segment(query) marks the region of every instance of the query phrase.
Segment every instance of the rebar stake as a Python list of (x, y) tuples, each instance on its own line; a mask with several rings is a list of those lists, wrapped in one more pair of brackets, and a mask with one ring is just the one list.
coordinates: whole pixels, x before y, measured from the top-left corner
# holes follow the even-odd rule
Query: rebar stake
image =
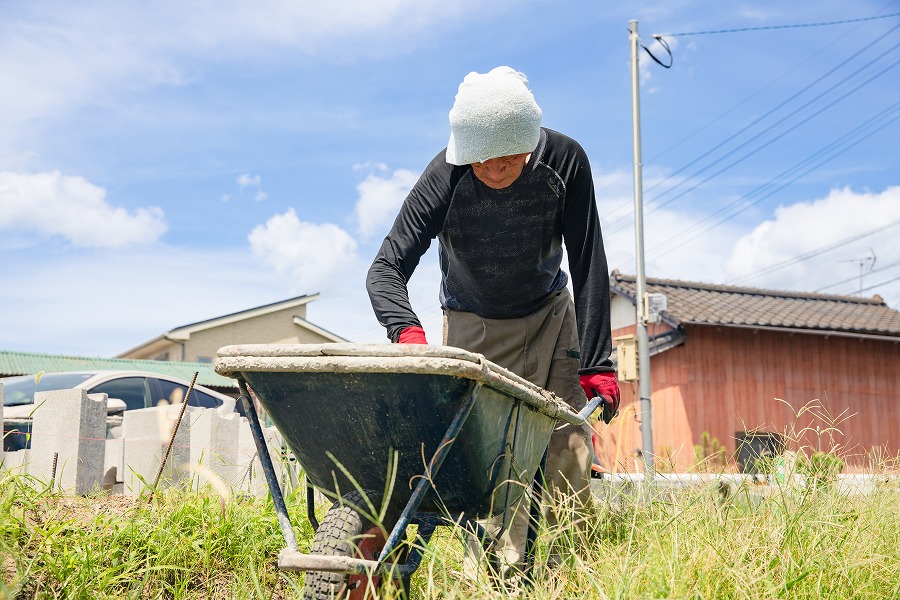
[(152, 502), (153, 496), (156, 488), (159, 482), (172, 447), (180, 424), (187, 406), (192, 391), (199, 373), (195, 372), (185, 397), (182, 402), (182, 406), (172, 432), (166, 451), (162, 460), (148, 499), (148, 505)]
[(53, 458), (51, 474), (51, 478), (50, 487), (51, 491), (53, 491), (55, 487), (55, 481), (57, 468), (58, 458), (58, 452), (55, 452)]

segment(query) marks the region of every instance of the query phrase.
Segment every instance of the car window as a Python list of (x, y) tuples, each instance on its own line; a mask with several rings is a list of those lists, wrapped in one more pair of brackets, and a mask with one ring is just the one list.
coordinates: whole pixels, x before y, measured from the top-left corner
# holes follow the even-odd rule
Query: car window
[[(187, 394), (188, 386), (161, 379), (155, 379), (154, 381), (157, 387), (156, 404), (162, 399), (171, 404), (180, 404)], [(210, 395), (199, 390), (195, 387), (192, 391), (188, 404), (194, 406), (213, 408), (220, 406), (223, 403), (218, 399)]]
[(216, 408), (223, 404), (221, 400), (195, 388), (192, 392), (189, 401), (189, 406), (199, 406), (209, 408)]
[(0, 379), (3, 384), (3, 406), (12, 406), (30, 404), (34, 401), (33, 396), (36, 391), (47, 391), (69, 389), (75, 388), (79, 384), (91, 377), (93, 373), (44, 373), (39, 381), (35, 383), (36, 375), (18, 376)]
[(141, 377), (128, 377), (117, 379), (99, 384), (90, 389), (88, 393), (105, 393), (111, 398), (117, 398), (125, 402), (127, 410), (141, 409), (150, 406), (149, 401), (149, 389), (146, 380)]

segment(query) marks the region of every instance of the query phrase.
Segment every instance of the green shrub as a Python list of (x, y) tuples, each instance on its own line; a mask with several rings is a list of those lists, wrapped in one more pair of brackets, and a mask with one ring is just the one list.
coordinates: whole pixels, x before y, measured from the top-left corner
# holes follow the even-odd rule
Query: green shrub
[(727, 466), (729, 461), (728, 452), (718, 439), (710, 436), (709, 432), (705, 431), (701, 434), (699, 443), (694, 446), (695, 460), (697, 467), (703, 470), (718, 471), (723, 471)]
[(807, 458), (801, 461), (799, 467), (802, 473), (812, 478), (817, 482), (823, 484), (827, 484), (833, 482), (836, 476), (843, 471), (845, 464), (841, 458), (831, 453), (823, 452), (819, 451), (814, 453)]

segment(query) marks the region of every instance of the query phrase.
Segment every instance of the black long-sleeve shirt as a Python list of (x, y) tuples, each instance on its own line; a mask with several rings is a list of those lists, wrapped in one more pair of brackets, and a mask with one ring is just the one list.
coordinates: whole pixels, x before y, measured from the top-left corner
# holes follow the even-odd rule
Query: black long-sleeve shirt
[(576, 140), (543, 127), (538, 145), (516, 182), (504, 189), (491, 189), (475, 177), (470, 166), (448, 165), (443, 150), (433, 159), (410, 192), (368, 272), (367, 287), (376, 316), (394, 342), (404, 328), (421, 325), (410, 305), (406, 284), (434, 238), (439, 239), (439, 254), (442, 277), (440, 296), (442, 308), (472, 312), (486, 318), (517, 318), (532, 313), (569, 282), (561, 266), (564, 242), (568, 253), (580, 343), (581, 375), (611, 370), (610, 303), (608, 271), (588, 158)]

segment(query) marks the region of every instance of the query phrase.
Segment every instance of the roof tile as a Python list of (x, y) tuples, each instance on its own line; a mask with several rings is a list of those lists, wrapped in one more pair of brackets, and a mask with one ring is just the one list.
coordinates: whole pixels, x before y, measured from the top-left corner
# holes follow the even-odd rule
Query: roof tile
[[(900, 312), (887, 306), (879, 296), (868, 298), (718, 285), (676, 280), (647, 278), (647, 291), (667, 295), (667, 310), (664, 314), (674, 325), (692, 324), (777, 327), (900, 337)], [(614, 271), (609, 278), (612, 289), (633, 299), (635, 295), (635, 277)]]

